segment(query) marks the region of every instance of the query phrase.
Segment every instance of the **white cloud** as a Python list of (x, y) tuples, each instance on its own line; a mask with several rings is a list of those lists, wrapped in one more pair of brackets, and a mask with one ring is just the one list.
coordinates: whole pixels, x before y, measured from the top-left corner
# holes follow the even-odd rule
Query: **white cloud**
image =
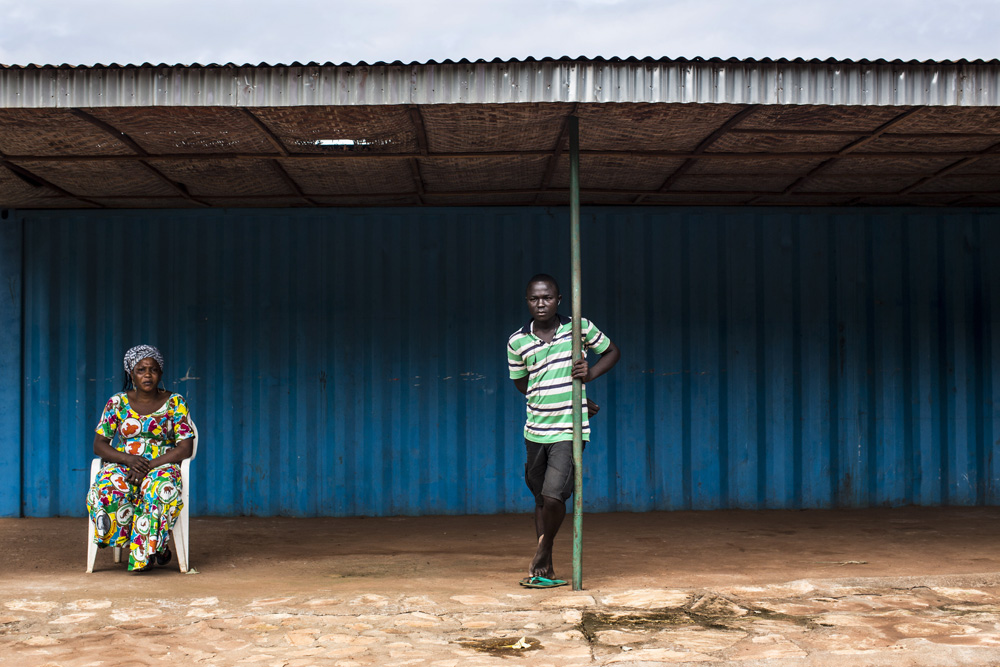
[(511, 0), (497, 4), (451, 0), (353, 0), (287, 0), (282, 3), (247, 0), (148, 0), (144, 2), (113, 0), (0, 0), (0, 62), (7, 64), (212, 63), (369, 62), (576, 56), (665, 57), (960, 59), (996, 59), (1000, 19), (996, 0), (912, 1), (724, 0)]

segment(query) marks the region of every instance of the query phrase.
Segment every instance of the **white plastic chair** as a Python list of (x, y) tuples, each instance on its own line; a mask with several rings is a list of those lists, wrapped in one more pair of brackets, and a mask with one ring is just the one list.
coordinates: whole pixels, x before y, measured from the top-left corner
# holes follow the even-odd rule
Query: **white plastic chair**
[[(182, 496), (183, 507), (180, 514), (171, 531), (180, 572), (187, 573), (189, 566), (189, 499), (191, 480), (189, 473), (189, 468), (197, 453), (199, 435), (198, 430), (193, 420), (189, 416), (188, 420), (194, 435), (193, 439), (191, 456), (181, 462)], [(95, 526), (92, 520), (88, 518), (88, 559), (86, 573), (92, 573), (98, 549), (98, 545), (94, 542)], [(104, 463), (100, 458), (94, 458), (91, 467), (90, 479), (93, 484)], [(120, 563), (122, 558), (122, 548), (115, 546), (114, 551), (114, 563)]]

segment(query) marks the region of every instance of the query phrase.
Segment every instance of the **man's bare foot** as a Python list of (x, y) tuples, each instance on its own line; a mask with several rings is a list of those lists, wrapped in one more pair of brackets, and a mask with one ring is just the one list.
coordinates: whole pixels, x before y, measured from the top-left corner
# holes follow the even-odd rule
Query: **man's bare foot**
[(538, 546), (534, 557), (529, 567), (529, 575), (550, 578), (554, 578), (554, 569), (552, 561), (551, 544), (546, 544), (543, 534), (538, 540)]

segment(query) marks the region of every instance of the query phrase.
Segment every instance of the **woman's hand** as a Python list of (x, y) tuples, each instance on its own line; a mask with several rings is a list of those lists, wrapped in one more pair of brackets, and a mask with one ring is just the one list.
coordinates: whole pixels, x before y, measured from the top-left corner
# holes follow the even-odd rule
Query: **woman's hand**
[(128, 455), (128, 460), (127, 464), (129, 469), (127, 477), (129, 483), (139, 485), (143, 479), (152, 469), (151, 462), (141, 456), (135, 455)]

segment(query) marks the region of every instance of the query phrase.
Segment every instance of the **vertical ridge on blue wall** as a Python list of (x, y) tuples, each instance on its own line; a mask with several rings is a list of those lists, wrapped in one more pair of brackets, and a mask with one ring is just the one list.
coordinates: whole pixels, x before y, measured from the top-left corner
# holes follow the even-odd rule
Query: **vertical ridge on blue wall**
[(22, 346), (24, 317), (23, 310), (24, 295), (23, 274), (23, 221), (9, 210), (0, 210), (0, 517), (19, 517), (22, 513), (23, 458), (22, 453), (23, 433), (22, 414), (23, 398), (22, 383), (24, 354)]
[[(24, 429), (24, 474), (0, 491), (0, 513), (10, 511), (15, 486), (22, 485), (27, 516), (82, 515), (94, 424), (107, 397), (121, 388), (121, 353), (136, 342), (156, 343), (167, 355), (166, 387), (186, 395), (203, 437), (194, 473), (194, 511), (199, 514), (320, 516), (521, 512), (532, 506), (523, 482), (523, 399), (507, 377), (504, 349), (508, 335), (529, 319), (522, 295), (529, 275), (550, 272), (568, 284), (568, 211), (543, 208), (342, 209), (15, 212), (12, 223), (23, 227), (23, 242), (3, 239), (3, 269), (23, 253), (23, 340), (9, 309), (0, 309), (5, 344), (23, 350), (24, 377), (8, 377), (0, 391), (15, 392)], [(620, 365), (587, 389), (602, 407), (585, 454), (585, 504), (590, 511), (997, 504), (1000, 464), (993, 455), (1000, 407), (995, 405), (1000, 287), (1000, 211), (992, 209), (585, 208), (583, 211), (584, 313), (622, 347)], [(9, 442), (0, 448), (5, 463), (21, 456)]]

